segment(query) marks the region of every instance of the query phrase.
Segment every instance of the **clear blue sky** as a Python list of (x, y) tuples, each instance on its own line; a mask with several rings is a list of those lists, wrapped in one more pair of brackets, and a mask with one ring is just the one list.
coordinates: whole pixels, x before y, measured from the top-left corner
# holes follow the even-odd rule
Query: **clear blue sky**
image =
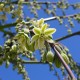
[[(49, 71), (49, 66), (46, 64), (42, 65), (44, 64), (37, 64), (39, 65), (34, 64), (30, 65), (31, 64), (27, 64), (25, 65), (27, 72), (28, 70), (28, 74), (31, 80), (57, 80), (57, 79), (54, 75), (54, 71), (49, 72), (51, 71)], [(76, 62), (80, 63), (80, 48), (79, 50), (80, 46), (80, 36), (75, 36), (70, 38), (69, 38), (65, 40), (61, 41), (60, 42), (68, 47), (72, 56), (73, 56), (73, 58)], [(5, 65), (4, 63), (1, 67), (0, 65), (0, 78), (3, 80), (23, 80), (22, 77), (22, 75), (18, 75), (17, 72), (17, 70), (15, 71), (12, 70), (12, 65), (8, 66), (10, 67), (6, 69), (5, 66)], [(52, 21), (54, 20), (46, 22), (49, 23), (51, 27), (55, 27), (57, 30), (55, 34), (53, 36), (54, 39), (56, 39), (60, 37), (64, 36), (68, 34), (67, 31), (67, 30), (64, 26), (64, 24), (60, 26), (58, 22), (59, 21)], [(69, 10), (66, 11), (66, 13), (67, 15), (75, 13), (80, 12), (80, 9), (78, 9), (74, 11), (71, 6), (69, 9)], [(79, 31), (80, 29), (80, 24), (78, 24), (75, 20), (74, 23), (75, 27), (71, 30), (74, 32)], [(44, 12), (40, 10), (39, 13), (39, 19), (42, 18), (47, 18), (52, 16), (50, 15), (51, 16), (47, 16), (47, 14), (44, 14)], [(0, 32), (0, 45), (3, 45), (4, 41), (4, 39), (2, 38), (3, 34), (3, 33)], [(33, 16), (34, 15), (31, 15), (26, 7), (25, 6), (24, 10), (27, 14), (27, 17), (28, 15), (31, 19)], [(68, 3), (73, 3), (80, 2), (80, 0), (67, 0), (70, 2)], [(12, 21), (9, 16), (7, 17), (9, 17), (7, 23), (10, 23)], [(48, 1), (54, 2), (52, 1), (56, 2), (56, 0), (44, 0), (44, 1)], [(59, 15), (61, 14), (60, 10), (57, 10), (57, 14)], [(36, 55), (39, 55), (39, 53), (36, 53)], [(37, 56), (38, 58), (40, 57), (38, 56)], [(41, 0), (38, 1), (43, 1)]]

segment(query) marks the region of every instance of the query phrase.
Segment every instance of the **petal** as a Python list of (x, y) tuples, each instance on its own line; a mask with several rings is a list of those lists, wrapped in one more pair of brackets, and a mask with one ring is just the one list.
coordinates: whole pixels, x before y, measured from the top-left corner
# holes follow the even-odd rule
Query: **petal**
[(14, 38), (14, 39), (18, 39), (22, 36), (20, 35), (23, 35), (23, 32), (20, 32), (17, 34), (16, 35)]
[(29, 47), (30, 47), (30, 51), (34, 52), (35, 48), (34, 50), (34, 43), (31, 43)]
[(39, 21), (38, 19), (38, 24), (41, 25), (44, 23), (44, 19), (42, 17)]
[(44, 38), (39, 38), (38, 41), (38, 45), (39, 49), (45, 48), (44, 47)]
[(39, 35), (34, 35), (31, 40), (31, 44), (32, 43), (38, 39), (39, 37)]
[(41, 33), (41, 29), (39, 28), (35, 28), (37, 27), (33, 28), (33, 32), (36, 34), (40, 34)]
[(28, 32), (29, 34), (29, 29), (23, 28), (22, 31), (27, 34)]
[(35, 27), (36, 25), (36, 21), (32, 21), (32, 23)]
[(34, 47), (36, 51), (38, 48), (38, 39), (35, 43)]
[(48, 28), (50, 29), (46, 29), (44, 32), (45, 35), (50, 35), (56, 32), (56, 29), (54, 28)]
[(44, 32), (45, 30), (48, 26), (49, 25), (45, 24), (41, 27), (41, 31)]
[(24, 36), (28, 44), (30, 44), (30, 39), (27, 34), (24, 33)]

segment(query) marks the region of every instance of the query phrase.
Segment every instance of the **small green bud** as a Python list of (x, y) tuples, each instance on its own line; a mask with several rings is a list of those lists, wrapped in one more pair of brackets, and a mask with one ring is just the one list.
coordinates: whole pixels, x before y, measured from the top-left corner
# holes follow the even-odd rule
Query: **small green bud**
[(20, 69), (22, 69), (22, 65), (20, 64), (18, 65)]
[(12, 44), (11, 43), (11, 40), (9, 38), (5, 43), (8, 45)]
[(68, 57), (65, 53), (61, 53), (61, 55), (67, 64), (71, 63), (70, 62)]
[(54, 54), (50, 51), (49, 50), (46, 56), (47, 61), (49, 62), (53, 62)]
[(60, 68), (61, 67), (61, 63), (58, 57), (56, 56), (58, 55), (54, 55), (54, 63), (57, 68)]
[(25, 33), (29, 33), (29, 29), (24, 28), (24, 29), (21, 30)]
[(72, 57), (70, 53), (67, 55), (71, 58)]
[(17, 48), (17, 45), (15, 44), (12, 46), (10, 51), (15, 52), (16, 52)]

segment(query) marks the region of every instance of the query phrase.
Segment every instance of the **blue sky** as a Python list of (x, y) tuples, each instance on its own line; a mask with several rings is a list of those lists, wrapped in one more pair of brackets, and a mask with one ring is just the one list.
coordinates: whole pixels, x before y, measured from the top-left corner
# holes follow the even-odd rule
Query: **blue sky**
[[(45, 64), (44, 65), (42, 64), (25, 64), (26, 69), (28, 72), (28, 74), (31, 80), (58, 80), (54, 75), (54, 71), (49, 71), (49, 65)], [(69, 38), (65, 40), (59, 42), (67, 46), (68, 47), (73, 58), (76, 62), (80, 63), (80, 48), (79, 50), (80, 46), (80, 36), (76, 36)], [(17, 72), (17, 70), (15, 71), (12, 70), (12, 64), (8, 67), (10, 68), (7, 68), (6, 70), (5, 65), (4, 63), (1, 67), (0, 65), (0, 78), (3, 80), (23, 80), (22, 77), (22, 75), (18, 75)], [(68, 30), (64, 27), (64, 23), (63, 25), (59, 25), (58, 21), (53, 21), (54, 20), (46, 22), (51, 25), (49, 26), (52, 27), (53, 27), (57, 29), (56, 33), (53, 35), (53, 39), (56, 39), (60, 37), (64, 36), (68, 34), (67, 31)], [(66, 10), (66, 13), (67, 15), (75, 13), (80, 12), (80, 9), (78, 9), (74, 11), (71, 6), (67, 12)], [(78, 24), (74, 19), (74, 24), (75, 26), (72, 30), (72, 32), (80, 31), (80, 27), (79, 29), (80, 24)], [(46, 18), (51, 17), (51, 15), (47, 16), (47, 14), (44, 14), (44, 12), (40, 10), (39, 13), (39, 19), (42, 18)], [(3, 45), (4, 41), (4, 39), (2, 38), (3, 34), (3, 33), (0, 32), (0, 45)], [(27, 16), (30, 16), (28, 17), (33, 18), (33, 15), (31, 15), (26, 7), (24, 9), (27, 14)], [(70, 2), (68, 3), (73, 3), (80, 2), (79, 0), (67, 0)], [(8, 15), (8, 19), (7, 23), (10, 23), (12, 21)], [(44, 0), (44, 1), (50, 1), (52, 2), (52, 1), (56, 2), (56, 0)], [(58, 12), (59, 11), (61, 10), (57, 10), (57, 12), (58, 15), (62, 14), (60, 13), (62, 12)], [(38, 55), (40, 54), (38, 53), (35, 54)], [(57, 69), (59, 72), (60, 73), (59, 69)], [(41, 0), (38, 1), (43, 1)], [(38, 57), (40, 56), (36, 56)], [(66, 23), (67, 25), (67, 22)]]

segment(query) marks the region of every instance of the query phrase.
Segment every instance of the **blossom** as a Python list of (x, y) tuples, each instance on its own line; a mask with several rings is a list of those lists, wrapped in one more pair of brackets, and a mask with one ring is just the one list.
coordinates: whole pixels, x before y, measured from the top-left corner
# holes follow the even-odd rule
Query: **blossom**
[(30, 40), (28, 36), (28, 35), (23, 32), (19, 32), (14, 38), (15, 40), (16, 38), (18, 43), (19, 49), (20, 52), (27, 51), (29, 48)]
[[(44, 23), (43, 19), (40, 20), (40, 23), (38, 19), (38, 24), (36, 23), (37, 25), (33, 28), (33, 31), (35, 35), (34, 36), (32, 36), (31, 43), (35, 43), (35, 46), (34, 47), (35, 47), (35, 51), (36, 49), (41, 49), (45, 47), (45, 41), (50, 42), (52, 43), (54, 41), (52, 40), (52, 34), (56, 32), (56, 29), (55, 28), (48, 28), (48, 24)], [(39, 26), (39, 24), (41, 25)], [(38, 27), (36, 27), (38, 25)], [(42, 21), (41, 21), (42, 20)]]

